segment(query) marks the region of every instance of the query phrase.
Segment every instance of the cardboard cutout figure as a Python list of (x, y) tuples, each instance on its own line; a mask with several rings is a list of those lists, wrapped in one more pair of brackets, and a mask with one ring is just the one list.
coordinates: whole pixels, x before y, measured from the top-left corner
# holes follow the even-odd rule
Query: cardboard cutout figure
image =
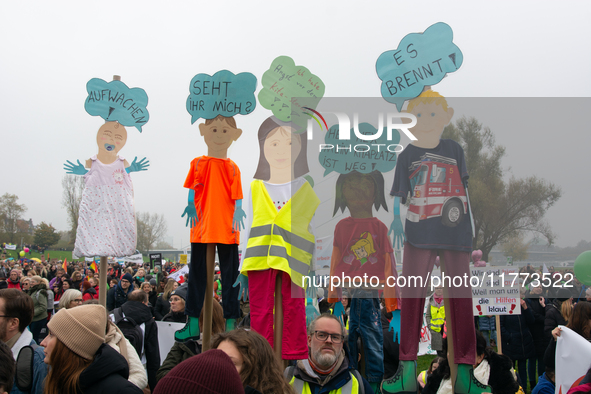
[[(391, 195), (399, 197), (404, 204), (410, 192), (410, 205), (408, 209), (405, 228), (406, 240), (404, 247), (403, 277), (421, 276), (425, 283), (428, 275), (432, 270), (437, 256), (440, 257), (443, 272), (451, 278), (468, 276), (472, 244), (472, 230), (466, 189), (468, 176), (462, 148), (456, 141), (440, 139), (444, 128), (451, 120), (453, 112), (444, 97), (435, 92), (428, 90), (409, 102), (407, 111), (417, 116), (417, 125), (410, 130), (417, 139), (400, 154), (396, 169)], [(452, 331), (454, 360), (458, 370), (453, 392), (462, 394), (490, 392), (490, 388), (481, 384), (473, 376), (473, 366), (476, 352), (475, 333), (472, 312), (472, 293), (468, 282), (448, 289), (446, 304), (448, 332)], [(383, 393), (417, 392), (416, 370), (417, 348), (416, 341), (420, 334), (426, 291), (426, 287), (405, 287), (401, 316), (400, 364), (396, 375), (382, 383)]]
[[(379, 219), (373, 216), (372, 207), (378, 210), (382, 207), (387, 210), (384, 194), (384, 180), (381, 172), (376, 170), (368, 174), (362, 174), (356, 171), (340, 175), (337, 180), (334, 215), (340, 210), (348, 209), (351, 216), (341, 220), (335, 227), (333, 250), (331, 260), (331, 277), (371, 278), (376, 277), (380, 280), (367, 287), (355, 287), (349, 289), (351, 307), (350, 311), (348, 340), (351, 357), (350, 361), (353, 367), (357, 369), (358, 337), (362, 338), (365, 351), (365, 370), (368, 381), (376, 389), (383, 377), (383, 334), (380, 322), (379, 284), (384, 285), (384, 295), (388, 312), (394, 312), (398, 307), (395, 288), (387, 286), (386, 278), (396, 278), (395, 261), (391, 242), (387, 235), (388, 229)], [(341, 302), (341, 288), (329, 291), (328, 302)]]
[[(89, 81), (87, 85), (88, 96), (85, 105), (87, 112), (92, 115), (99, 115), (107, 121), (99, 128), (96, 139), (98, 147), (98, 153), (86, 161), (83, 166), (78, 159), (77, 164), (67, 161), (64, 166), (67, 173), (84, 176), (86, 185), (81, 199), (74, 255), (81, 257), (107, 256), (122, 257), (134, 254), (136, 250), (136, 220), (135, 216), (133, 187), (129, 173), (147, 170), (149, 163), (145, 158), (139, 161), (135, 158), (131, 164), (118, 154), (127, 142), (127, 131), (124, 125), (135, 126), (141, 131), (141, 127), (147, 122), (148, 113), (145, 107), (147, 103), (147, 96), (143, 90), (138, 88), (130, 89), (118, 79), (108, 83), (96, 78)], [(119, 99), (127, 94), (128, 105), (134, 105), (138, 113), (131, 115), (123, 106)], [(97, 89), (101, 89), (102, 94), (97, 93)], [(134, 115), (138, 115), (137, 122)]]
[[(241, 293), (249, 288), (251, 323), (251, 328), (263, 335), (275, 349), (276, 355), (280, 349), (281, 358), (285, 360), (305, 359), (308, 355), (306, 327), (305, 294), (303, 287), (303, 277), (308, 275), (315, 248), (313, 216), (320, 201), (303, 175), (308, 172), (307, 157), (307, 141), (305, 135), (294, 133), (290, 123), (283, 122), (273, 116), (262, 122), (258, 135), (260, 148), (260, 157), (258, 167), (251, 185), (249, 223), (247, 230), (248, 243), (240, 270), (241, 274), (235, 285), (240, 284)], [(282, 313), (282, 330), (277, 324)]]
[(227, 157), (228, 149), (242, 134), (233, 117), (238, 114), (249, 114), (257, 106), (254, 94), (257, 82), (256, 77), (250, 73), (234, 74), (227, 70), (221, 70), (212, 75), (198, 74), (192, 79), (185, 108), (191, 115), (191, 124), (201, 117), (207, 120), (198, 127), (208, 149), (207, 155), (193, 159), (184, 186), (189, 189), (188, 204), (182, 216), (187, 216), (187, 223), (191, 228), (191, 268), (189, 272), (189, 287), (185, 312), (188, 316), (187, 325), (175, 333), (175, 340), (182, 342), (189, 340), (198, 340), (200, 335), (199, 316), (204, 307), (203, 335), (204, 351), (209, 349), (211, 330), (215, 252), (217, 247), (221, 273), (221, 282), (224, 317), (229, 330), (234, 329), (235, 319), (241, 315), (238, 300), (238, 290), (232, 286), (238, 275), (239, 261), (238, 257), (239, 231), (243, 226), (244, 212), (241, 207), (242, 199), (242, 189), (240, 171), (237, 165)]
[(182, 342), (191, 339), (199, 339), (199, 316), (204, 305), (207, 283), (209, 279), (207, 273), (206, 261), (208, 244), (217, 246), (222, 280), (222, 293), (224, 316), (231, 324), (240, 316), (237, 289), (231, 287), (238, 275), (238, 245), (240, 241), (240, 225), (245, 215), (241, 207), (242, 195), (241, 175), (238, 166), (227, 157), (227, 149), (242, 135), (242, 130), (237, 128), (234, 118), (219, 115), (213, 119), (207, 120), (199, 126), (200, 133), (208, 148), (208, 156), (200, 156), (192, 161), (184, 186), (189, 189), (188, 204), (182, 216), (187, 216), (187, 225), (191, 225), (191, 268), (189, 272), (188, 296), (185, 310), (188, 317), (187, 326), (175, 333), (175, 339)]

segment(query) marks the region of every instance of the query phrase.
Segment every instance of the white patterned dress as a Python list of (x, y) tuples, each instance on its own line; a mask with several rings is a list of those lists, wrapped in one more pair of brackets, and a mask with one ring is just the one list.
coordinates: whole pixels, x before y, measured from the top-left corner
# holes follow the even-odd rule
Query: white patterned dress
[(121, 257), (132, 255), (136, 250), (136, 222), (134, 206), (133, 186), (129, 174), (125, 171), (124, 158), (120, 157), (114, 162), (107, 165), (100, 162), (95, 155), (91, 158), (92, 162), (91, 169), (84, 175), (86, 184), (81, 201), (75, 247), (73, 254), (78, 257), (104, 256)]

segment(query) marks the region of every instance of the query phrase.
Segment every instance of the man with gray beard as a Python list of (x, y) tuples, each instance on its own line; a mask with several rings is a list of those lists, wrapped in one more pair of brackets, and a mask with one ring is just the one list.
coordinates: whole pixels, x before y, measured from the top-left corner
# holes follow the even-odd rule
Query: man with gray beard
[(373, 393), (369, 384), (356, 370), (351, 368), (346, 353), (343, 348), (343, 343), (345, 339), (345, 330), (340, 320), (332, 314), (322, 314), (313, 320), (308, 327), (307, 338), (309, 350), (309, 356), (307, 360), (299, 360), (296, 366), (288, 367), (285, 372), (285, 376), (298, 394), (303, 393), (319, 394), (324, 393), (363, 393), (368, 394)]

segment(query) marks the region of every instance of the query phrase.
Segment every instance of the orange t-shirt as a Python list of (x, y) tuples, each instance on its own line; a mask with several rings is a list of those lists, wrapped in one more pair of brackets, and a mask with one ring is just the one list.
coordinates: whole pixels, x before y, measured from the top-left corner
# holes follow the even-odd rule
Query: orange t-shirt
[(201, 156), (193, 160), (183, 187), (195, 190), (195, 206), (199, 221), (191, 230), (191, 243), (208, 243), (239, 244), (239, 232), (232, 229), (235, 201), (243, 198), (240, 172), (238, 167), (231, 159), (222, 159), (205, 156)]

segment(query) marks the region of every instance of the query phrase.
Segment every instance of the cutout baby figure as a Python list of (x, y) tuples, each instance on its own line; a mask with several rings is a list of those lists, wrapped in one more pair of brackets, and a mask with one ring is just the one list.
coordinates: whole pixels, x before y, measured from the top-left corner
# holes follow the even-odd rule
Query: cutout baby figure
[(184, 187), (189, 189), (188, 204), (182, 216), (187, 216), (187, 223), (191, 228), (191, 267), (189, 271), (188, 293), (185, 312), (189, 316), (186, 326), (175, 333), (175, 339), (181, 342), (200, 339), (199, 319), (204, 303), (208, 278), (206, 261), (208, 244), (216, 246), (218, 252), (221, 274), (222, 294), (224, 317), (231, 329), (234, 322), (240, 315), (237, 289), (232, 287), (238, 275), (239, 262), (238, 255), (238, 245), (240, 241), (240, 229), (244, 216), (244, 212), (241, 207), (242, 197), (241, 175), (238, 167), (227, 155), (228, 148), (241, 136), (242, 130), (237, 127), (234, 118), (219, 115), (199, 125), (199, 130), (208, 148), (207, 155), (195, 158), (191, 163)]
[[(260, 152), (259, 164), (251, 184), (249, 222), (246, 233), (248, 242), (240, 270), (241, 274), (235, 285), (241, 284), (241, 292), (249, 287), (251, 327), (262, 335), (275, 347), (276, 336), (281, 336), (281, 357), (286, 360), (297, 360), (308, 358), (305, 304), (305, 293), (303, 287), (304, 276), (308, 275), (315, 248), (313, 216), (320, 201), (303, 176), (308, 172), (307, 157), (307, 142), (305, 134), (295, 134), (289, 123), (283, 122), (273, 116), (263, 121), (258, 133)], [(283, 313), (283, 332), (274, 332), (274, 313)], [(276, 308), (276, 282), (279, 275), (281, 279), (281, 304)]]
[[(378, 170), (364, 174), (355, 171), (340, 175), (336, 183), (336, 193), (334, 215), (340, 210), (348, 209), (351, 216), (339, 221), (335, 228), (333, 250), (331, 260), (331, 277), (345, 278), (341, 286), (349, 288), (351, 304), (349, 323), (349, 334), (348, 341), (351, 354), (350, 361), (353, 367), (357, 368), (358, 336), (362, 338), (365, 351), (365, 368), (367, 379), (375, 389), (383, 377), (383, 335), (380, 322), (380, 305), (378, 292), (383, 285), (387, 311), (394, 312), (398, 306), (395, 288), (387, 286), (387, 278), (396, 278), (396, 272), (392, 244), (388, 236), (388, 227), (373, 215), (373, 209), (387, 208), (384, 196), (384, 178)], [(329, 292), (328, 302), (338, 302), (341, 297), (341, 288), (332, 288)], [(348, 283), (346, 278), (351, 278), (354, 282)], [(360, 279), (362, 284), (358, 287)], [(364, 277), (367, 283), (363, 282)]]
[(99, 128), (96, 139), (98, 147), (98, 153), (86, 161), (85, 167), (78, 160), (76, 165), (68, 160), (64, 167), (68, 174), (84, 175), (86, 185), (80, 205), (79, 218), (74, 251), (74, 255), (81, 257), (105, 256), (122, 257), (134, 254), (136, 250), (136, 223), (134, 205), (133, 187), (129, 172), (148, 170), (149, 163), (145, 158), (138, 162), (136, 157), (131, 165), (119, 155), (119, 151), (125, 146), (127, 139), (127, 132), (124, 126), (115, 121), (109, 121)]
[[(407, 278), (421, 276), (425, 284), (427, 276), (432, 270), (438, 256), (441, 261), (442, 271), (451, 278), (469, 276), (470, 253), (472, 246), (472, 230), (466, 188), (468, 176), (462, 148), (457, 142), (440, 138), (444, 128), (451, 121), (453, 110), (442, 95), (427, 89), (416, 98), (410, 101), (406, 112), (416, 115), (417, 125), (409, 130), (418, 138), (400, 154), (396, 169), (394, 183), (390, 194), (400, 198), (404, 204), (410, 193), (410, 202), (405, 225), (406, 241), (404, 245), (403, 276)], [(448, 325), (452, 330), (454, 361), (459, 366), (454, 388), (455, 393), (473, 393), (490, 392), (490, 388), (479, 383), (474, 377), (472, 367), (475, 363), (476, 346), (472, 310), (471, 288), (467, 282), (458, 287), (449, 288)], [(383, 381), (382, 388), (383, 393), (417, 392), (416, 369), (417, 350), (416, 339), (420, 334), (426, 291), (426, 287), (405, 287), (401, 319), (400, 365), (397, 372), (391, 379)]]

